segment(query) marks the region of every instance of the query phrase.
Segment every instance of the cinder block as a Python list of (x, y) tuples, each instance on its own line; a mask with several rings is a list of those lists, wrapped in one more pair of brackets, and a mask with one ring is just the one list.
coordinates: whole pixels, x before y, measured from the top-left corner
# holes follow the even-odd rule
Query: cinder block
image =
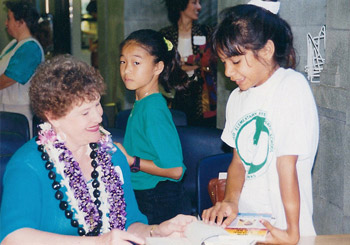
[(319, 197), (314, 197), (314, 213), (313, 217), (314, 223), (315, 228), (318, 235), (337, 234), (345, 233), (342, 226), (344, 218), (342, 210), (338, 207), (332, 204), (327, 200), (323, 198)]
[(349, 16), (350, 10), (350, 4), (349, 0), (335, 0), (337, 1), (332, 0), (328, 0), (327, 3), (327, 26), (330, 28), (336, 29), (349, 30), (350, 28), (350, 14)]

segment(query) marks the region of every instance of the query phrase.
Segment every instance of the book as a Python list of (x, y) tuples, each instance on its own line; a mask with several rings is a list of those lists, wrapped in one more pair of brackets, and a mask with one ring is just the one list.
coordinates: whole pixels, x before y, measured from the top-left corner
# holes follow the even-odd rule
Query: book
[(225, 229), (230, 235), (235, 237), (238, 239), (247, 239), (257, 241), (264, 241), (266, 237), (268, 231), (265, 226), (259, 221), (263, 219), (273, 223), (273, 218), (272, 220), (271, 214), (251, 213), (239, 213), (235, 220), (228, 226)]

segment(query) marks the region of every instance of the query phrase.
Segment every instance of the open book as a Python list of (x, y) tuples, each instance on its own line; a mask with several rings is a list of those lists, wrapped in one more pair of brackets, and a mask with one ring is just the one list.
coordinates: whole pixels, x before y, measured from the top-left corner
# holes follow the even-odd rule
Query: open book
[(240, 213), (234, 221), (225, 229), (222, 228), (216, 225), (208, 225), (201, 221), (194, 222), (188, 225), (185, 231), (186, 238), (152, 237), (146, 238), (146, 245), (221, 245), (236, 245), (254, 244), (258, 241), (264, 241), (267, 233), (266, 228), (258, 221), (261, 219), (271, 220), (271, 215), (263, 214), (242, 214)]
[(257, 241), (264, 241), (266, 237), (268, 231), (265, 226), (260, 223), (260, 219), (264, 219), (270, 222), (274, 223), (271, 214), (246, 213), (239, 213), (235, 220), (228, 226), (225, 229), (230, 235), (240, 239), (247, 239)]

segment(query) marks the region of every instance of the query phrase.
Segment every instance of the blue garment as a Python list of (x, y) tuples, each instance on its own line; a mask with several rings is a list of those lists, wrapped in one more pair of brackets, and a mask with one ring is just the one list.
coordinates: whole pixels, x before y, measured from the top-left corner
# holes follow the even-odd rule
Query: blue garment
[[(48, 177), (48, 171), (45, 167), (45, 163), (41, 158), (41, 154), (37, 149), (37, 145), (34, 138), (28, 142), (17, 151), (8, 163), (4, 177), (4, 189), (0, 213), (1, 241), (10, 233), (18, 229), (26, 227), (58, 234), (71, 235), (78, 235), (77, 228), (71, 227), (70, 220), (65, 217), (64, 211), (60, 210), (59, 205), (59, 201), (54, 198), (55, 192), (52, 187), (52, 181)], [(119, 149), (112, 157), (113, 166), (119, 166), (122, 170), (124, 182), (123, 188), (127, 214), (126, 229), (133, 223), (138, 222), (147, 223), (147, 218), (139, 211), (130, 180), (130, 171), (125, 157)], [(68, 199), (65, 194), (64, 200)]]
[[(28, 41), (21, 46), (11, 58), (4, 74), (8, 77), (18, 82), (19, 83), (23, 84), (27, 83), (34, 73), (37, 67), (42, 61), (42, 51), (38, 44), (33, 41)], [(17, 44), (16, 42), (9, 50), (9, 51), (13, 49)]]
[[(159, 168), (168, 168), (183, 167), (183, 174), (186, 168), (183, 162), (183, 158), (181, 145), (179, 137), (170, 112), (166, 104), (164, 97), (159, 93), (154, 93), (138, 101), (135, 101), (133, 109), (130, 114), (128, 121), (123, 145), (130, 156), (137, 156), (143, 159), (152, 160)], [(174, 181), (180, 181), (182, 177), (178, 180), (153, 175), (140, 171), (131, 175), (133, 188), (136, 190), (144, 190), (153, 188), (161, 181), (169, 180)]]

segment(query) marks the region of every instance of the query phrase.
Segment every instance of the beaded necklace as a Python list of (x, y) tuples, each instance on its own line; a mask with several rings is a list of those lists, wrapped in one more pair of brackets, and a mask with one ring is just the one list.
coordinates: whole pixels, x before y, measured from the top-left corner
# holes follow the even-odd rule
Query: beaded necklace
[[(90, 143), (91, 153), (90, 152), (91, 163), (93, 170), (91, 174), (92, 180), (91, 187), (87, 182), (83, 175), (78, 162), (74, 158), (72, 152), (65, 145), (65, 143), (55, 132), (48, 122), (39, 125), (40, 130), (36, 139), (38, 146), (38, 150), (42, 153), (41, 158), (46, 162), (45, 167), (49, 172), (48, 177), (53, 181), (52, 187), (55, 191), (55, 197), (59, 202), (59, 208), (65, 212), (66, 218), (70, 220), (72, 226), (77, 228), (80, 236), (86, 235), (91, 236), (95, 236), (106, 233), (112, 229), (116, 229), (124, 230), (126, 219), (124, 192), (122, 188), (122, 182), (111, 161), (111, 155), (116, 151), (109, 133), (100, 126), (101, 138), (97, 143)], [(67, 200), (64, 200), (64, 193), (60, 190), (63, 185), (66, 189)], [(57, 174), (62, 178), (59, 183), (56, 178)]]

